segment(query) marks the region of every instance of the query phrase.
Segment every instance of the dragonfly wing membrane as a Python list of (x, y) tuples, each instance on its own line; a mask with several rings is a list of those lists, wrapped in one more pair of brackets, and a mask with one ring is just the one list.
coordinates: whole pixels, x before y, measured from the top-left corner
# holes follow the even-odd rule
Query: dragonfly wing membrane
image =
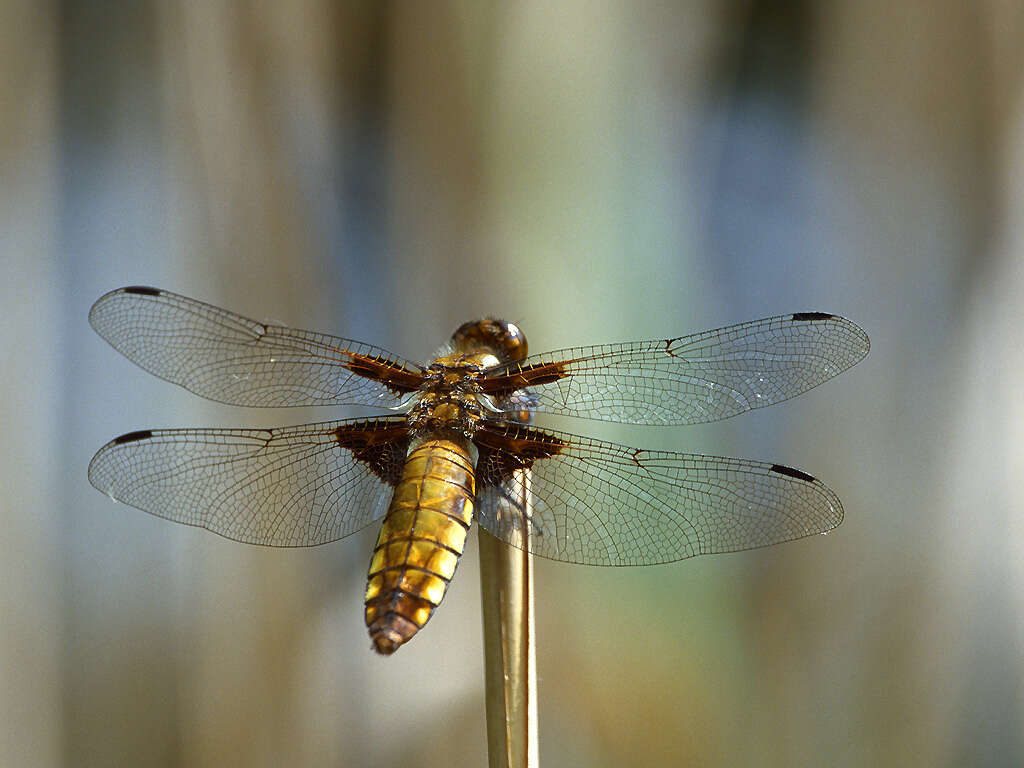
[(672, 339), (572, 348), (535, 356), (497, 368), (485, 379), (483, 387), (486, 394), (509, 397), (518, 389), (530, 389), (535, 412), (628, 423), (670, 426), (711, 422), (784, 401), (823, 383), (860, 361), (869, 352), (869, 339), (862, 329), (847, 319), (826, 313), (806, 312), (768, 318)]
[[(550, 559), (574, 563), (616, 566), (666, 563), (698, 555), (742, 550), (771, 545), (831, 530), (841, 523), (844, 514), (838, 498), (826, 485), (800, 470), (769, 463), (680, 453), (641, 450), (553, 431), (506, 425), (478, 432), (479, 524), (510, 545)], [(511, 502), (526, 493), (516, 469), (530, 470), (530, 507), (510, 515)]]
[(234, 405), (261, 407), (336, 405), (397, 406), (408, 392), (416, 390), (422, 380), (422, 367), (374, 346), (324, 334), (262, 323), (199, 301), (156, 288), (126, 287), (105, 294), (90, 309), (89, 320), (94, 329), (116, 349), (145, 370), (211, 400)]
[(89, 466), (89, 482), (111, 497), (152, 514), (181, 523), (201, 527), (236, 541), (272, 546), (311, 546), (343, 538), (383, 516), (400, 473), (409, 440), (404, 417), (390, 417), (376, 420), (344, 420), (277, 429), (179, 429), (135, 431), (117, 438), (99, 450)]

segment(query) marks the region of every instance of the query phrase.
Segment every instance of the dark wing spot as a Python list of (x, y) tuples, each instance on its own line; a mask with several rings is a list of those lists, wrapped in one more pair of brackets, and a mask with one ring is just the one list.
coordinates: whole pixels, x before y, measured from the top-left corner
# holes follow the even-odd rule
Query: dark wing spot
[(826, 320), (836, 316), (829, 313), (819, 312), (802, 312), (800, 313), (794, 313), (791, 319), (795, 322), (805, 321)]
[(770, 471), (782, 475), (787, 476), (808, 482), (814, 482), (816, 478), (800, 470), (782, 465), (776, 465), (771, 466)]
[(151, 438), (153, 434), (152, 430), (140, 430), (127, 433), (118, 437), (113, 440), (113, 444), (118, 445), (147, 439)]
[(163, 292), (159, 289), (147, 286), (129, 286), (121, 289), (123, 293), (153, 296), (158, 296)]
[(355, 459), (365, 464), (378, 477), (392, 486), (396, 486), (400, 479), (408, 448), (408, 429), (404, 424), (398, 425), (388, 421), (376, 420), (369, 420), (350, 424), (342, 425), (335, 430), (335, 436), (340, 447), (350, 451)]

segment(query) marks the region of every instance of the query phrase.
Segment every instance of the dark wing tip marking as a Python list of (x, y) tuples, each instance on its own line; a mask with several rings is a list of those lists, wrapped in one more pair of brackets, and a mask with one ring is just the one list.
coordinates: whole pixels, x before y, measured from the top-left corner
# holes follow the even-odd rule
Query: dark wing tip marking
[(152, 296), (159, 296), (164, 292), (154, 287), (144, 286), (128, 286), (121, 289), (122, 294), (123, 293)]
[(836, 316), (832, 314), (823, 312), (801, 312), (792, 314), (791, 318), (794, 322), (809, 321), (833, 319)]
[(809, 482), (815, 482), (816, 478), (800, 470), (783, 465), (773, 464), (769, 471), (782, 475)]
[(153, 430), (139, 430), (124, 434), (116, 438), (112, 442), (112, 444), (117, 445), (148, 439), (153, 436)]

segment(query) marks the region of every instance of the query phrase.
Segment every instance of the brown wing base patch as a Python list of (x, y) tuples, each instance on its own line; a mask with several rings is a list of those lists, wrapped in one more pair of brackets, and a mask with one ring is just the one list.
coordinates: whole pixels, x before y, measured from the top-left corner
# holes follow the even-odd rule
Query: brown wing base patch
[(359, 354), (349, 351), (345, 351), (345, 355), (351, 360), (341, 366), (360, 376), (380, 382), (393, 392), (402, 393), (417, 391), (423, 383), (424, 378), (421, 373), (409, 370), (405, 367), (388, 360)]
[(537, 460), (551, 457), (561, 453), (565, 445), (564, 441), (541, 430), (509, 424), (489, 424), (474, 434), (474, 442), (480, 451), (477, 466), (477, 479), (479, 487), (496, 486), (510, 479), (517, 470), (530, 469)]
[(404, 423), (397, 424), (389, 420), (369, 420), (340, 426), (333, 432), (340, 447), (350, 451), (355, 459), (364, 464), (379, 478), (392, 486), (396, 486), (400, 480), (409, 442), (408, 429)]
[(537, 363), (525, 366), (517, 366), (509, 367), (504, 374), (498, 374), (486, 377), (481, 381), (481, 389), (486, 394), (494, 396), (510, 395), (514, 392), (532, 385), (537, 386), (553, 383), (567, 376), (567, 364), (574, 361), (562, 360), (561, 361)]

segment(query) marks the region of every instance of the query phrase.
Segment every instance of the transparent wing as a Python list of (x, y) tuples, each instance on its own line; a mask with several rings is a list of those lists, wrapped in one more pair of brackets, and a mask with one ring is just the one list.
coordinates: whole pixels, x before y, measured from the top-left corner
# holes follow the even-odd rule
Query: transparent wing
[(345, 537), (383, 516), (406, 454), (407, 432), (402, 416), (373, 420), (344, 420), (276, 429), (176, 429), (133, 432), (115, 439), (99, 450), (89, 465), (89, 481), (99, 490), (118, 500), (157, 516), (206, 529), (240, 542), (283, 547), (316, 545)]
[(678, 338), (567, 349), (530, 357), (521, 362), (508, 364), (489, 373), (482, 384), (486, 393), (504, 397), (528, 387), (536, 401), (532, 411), (627, 423), (658, 425), (680, 425), (715, 421), (786, 400), (825, 382), (863, 359), (870, 347), (866, 333), (851, 321), (834, 315), (814, 312), (777, 316)]
[[(679, 453), (641, 450), (557, 432), (505, 425), (476, 434), (480, 448), (478, 523), (508, 544), (546, 558), (573, 563), (622, 566), (666, 563), (698, 555), (757, 548), (828, 531), (842, 523), (843, 511), (839, 499), (826, 485), (800, 470), (762, 462)], [(531, 502), (527, 511), (513, 501), (528, 491)], [(524, 484), (522, 469), (530, 471), (529, 489)]]
[(417, 389), (422, 377), (422, 367), (396, 357), (383, 349), (325, 334), (260, 323), (217, 307), (163, 290), (145, 287), (126, 287), (105, 294), (91, 308), (88, 319), (95, 330), (116, 349), (148, 372), (214, 401), (243, 406), (362, 405), (394, 408), (406, 393)]

